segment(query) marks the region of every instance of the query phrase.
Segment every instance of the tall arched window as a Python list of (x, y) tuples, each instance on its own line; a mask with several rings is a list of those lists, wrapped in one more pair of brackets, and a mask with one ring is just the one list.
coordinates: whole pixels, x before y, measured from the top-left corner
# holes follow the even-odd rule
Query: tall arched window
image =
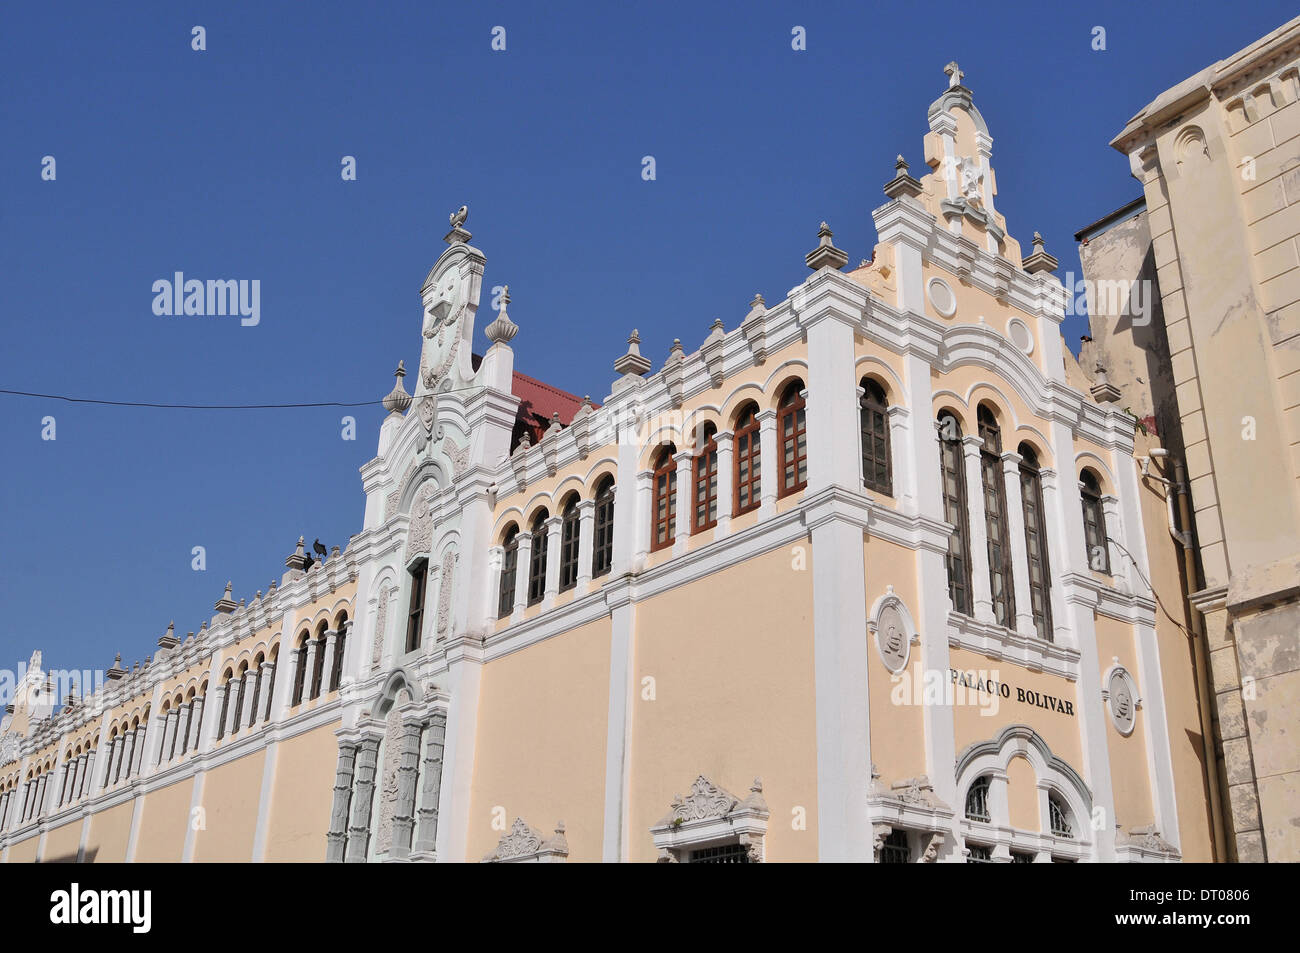
[(530, 606), (541, 602), (545, 593), (547, 562), (547, 546), (548, 536), (547, 521), (549, 514), (544, 508), (535, 517), (533, 522), (527, 594), (527, 604)]
[(241, 716), (244, 710), (246, 680), (245, 676), (248, 670), (246, 663), (236, 675), (232, 684), (232, 688), (236, 695), (234, 706), (233, 720), (231, 730), (232, 735), (239, 731), (243, 720)]
[(949, 550), (945, 559), (949, 583), (949, 595), (955, 612), (971, 614), (971, 598), (968, 516), (961, 426), (953, 414), (944, 410), (938, 417), (944, 509), (944, 519), (954, 526), (949, 542)]
[(760, 504), (761, 482), (760, 427), (756, 414), (758, 408), (751, 403), (745, 407), (737, 418), (734, 434), (734, 515), (739, 515), (757, 508)]
[(506, 534), (503, 547), (498, 600), (498, 617), (503, 618), (511, 614), (514, 606), (515, 598), (519, 534), (517, 526), (512, 524)]
[[(331, 691), (336, 691), (340, 688), (345, 649), (348, 617), (347, 612), (342, 612), (336, 619), (335, 624), (336, 636), (329, 689)], [(259, 686), (261, 681), (261, 672), (259, 668)]]
[[(318, 698), (321, 692), (326, 643), (324, 634), (329, 624), (323, 619), (317, 627), (315, 640), (316, 648), (313, 666), (309, 697), (313, 699)], [(424, 574), (423, 572), (414, 572), (413, 575), (422, 578)], [(421, 611), (423, 602), (421, 595)]]
[(1006, 500), (1001, 453), (1000, 427), (988, 405), (981, 404), (977, 412), (979, 435), (983, 443), (980, 456), (991, 595), (995, 620), (1000, 626), (1015, 627), (1015, 609), (1011, 554), (1006, 514)]
[(864, 484), (869, 489), (892, 496), (892, 464), (887, 400), (884, 391), (878, 383), (870, 378), (864, 378), (861, 383), (863, 393), (860, 399), (860, 426)]
[(614, 482), (612, 477), (607, 476), (597, 485), (593, 531), (592, 573), (593, 578), (609, 573), (612, 565), (614, 525)]
[[(231, 697), (234, 687), (232, 682), (233, 672), (228, 669), (223, 676), (223, 684), (222, 701), (219, 720), (218, 719), (216, 739), (220, 740), (224, 737), (228, 711), (232, 701)], [(298, 700), (300, 700), (300, 691)]]
[[(410, 597), (408, 607), (408, 623), (404, 650), (409, 653), (418, 649), (421, 643), (428, 574), (428, 559), (419, 559), (409, 568), (410, 580)], [(316, 671), (320, 671), (321, 655), (318, 655)], [(312, 697), (316, 696), (319, 687), (318, 683)], [(321, 647), (322, 654), (324, 646)]]
[(696, 533), (715, 526), (717, 519), (718, 467), (718, 450), (716, 440), (716, 426), (711, 422), (703, 425), (700, 431), (703, 442), (693, 462), (693, 475), (692, 532)]
[[(299, 646), (295, 653), (295, 678), (292, 699), (292, 706), (298, 706), (302, 703), (306, 679), (306, 668), (308, 653), (308, 642), (310, 638), (310, 631), (304, 630), (299, 637)], [(225, 700), (223, 696), (223, 710), (219, 725), (224, 723), (224, 710)]]
[(1050, 569), (1046, 537), (1039, 462), (1035, 449), (1023, 442), (1018, 451), (1022, 459), (1019, 470), (1027, 551), (1030, 605), (1036, 631), (1039, 638), (1049, 641), (1053, 639), (1050, 599)]
[(806, 405), (802, 393), (804, 386), (802, 381), (797, 380), (786, 386), (778, 406), (777, 429), (779, 442), (780, 474), (779, 496), (785, 496), (805, 488), (807, 484), (807, 460)]
[(1108, 574), (1110, 570), (1105, 516), (1101, 498), (1101, 487), (1096, 475), (1091, 469), (1083, 469), (1079, 479), (1088, 564), (1091, 569)]
[(676, 451), (674, 445), (670, 444), (660, 449), (655, 459), (652, 481), (652, 522), (651, 551), (658, 550), (673, 544), (675, 537), (676, 515), (676, 483), (674, 455)]
[(572, 494), (563, 510), (561, 530), (559, 579), (558, 591), (566, 591), (576, 586), (579, 562), (579, 550), (580, 534), (578, 500), (577, 494)]

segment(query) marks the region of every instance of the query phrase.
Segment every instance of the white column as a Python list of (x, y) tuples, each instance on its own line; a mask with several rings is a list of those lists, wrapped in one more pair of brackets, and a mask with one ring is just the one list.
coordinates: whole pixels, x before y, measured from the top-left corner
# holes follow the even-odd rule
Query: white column
[(307, 651), (304, 661), (305, 670), (304, 674), (302, 699), (304, 702), (311, 699), (314, 682), (314, 674), (317, 654), (321, 649), (319, 640), (309, 637), (307, 641)]
[(579, 526), (578, 565), (576, 583), (576, 592), (579, 596), (589, 590), (592, 577), (592, 562), (594, 550), (594, 523), (595, 501), (591, 499), (579, 500), (577, 505)]
[[(260, 669), (256, 670), (251, 668), (246, 671), (244, 678), (245, 703), (241, 715), (241, 720), (245, 728), (251, 730), (257, 723), (257, 709), (262, 700), (257, 692)], [(327, 652), (327, 667), (333, 654), (331, 646)], [(325, 677), (328, 678), (328, 670)]]
[(272, 701), (270, 710), (272, 719), (277, 722), (282, 721), (287, 715), (292, 705), (293, 688), (297, 677), (297, 669), (300, 662), (298, 652), (285, 640), (281, 641), (281, 654), (287, 653), (287, 661), (278, 665), (278, 676), (274, 684)]
[(203, 716), (206, 706), (206, 696), (196, 696), (191, 702), (191, 711), (188, 729), (189, 740), (186, 751), (193, 752), (198, 752)]
[(134, 731), (134, 737), (131, 766), (131, 776), (138, 776), (143, 766), (149, 729), (149, 721), (153, 721), (152, 717)]
[(225, 684), (214, 684), (210, 680), (210, 689), (208, 694), (213, 700), (211, 704), (205, 703), (204, 717), (201, 732), (201, 739), (200, 750), (206, 752), (211, 750), (215, 742), (223, 704), (227, 689)]
[(775, 513), (775, 506), (781, 474), (776, 427), (777, 412), (769, 408), (757, 414), (757, 419), (760, 424), (760, 510), (759, 519), (764, 519)]
[(1060, 537), (1060, 520), (1058, 515), (1061, 511), (1060, 493), (1058, 487), (1058, 474), (1054, 469), (1041, 467), (1039, 472), (1043, 503), (1044, 542), (1047, 548), (1051, 573), (1049, 594), (1051, 601), (1053, 633), (1053, 642), (1073, 646), (1075, 642), (1064, 600), (1064, 590), (1062, 580), (1071, 565), (1066, 559), (1067, 542)]
[(70, 797), (73, 800), (80, 798), (84, 789), (88, 757), (88, 753), (84, 753), (76, 759), (76, 763)]
[(500, 616), (500, 592), (501, 580), (504, 558), (504, 546), (495, 546), (487, 549), (488, 584), (488, 601), (489, 611), (486, 616), (491, 622), (495, 622)]
[(1028, 557), (1019, 467), (1022, 459), (1018, 453), (1007, 451), (1001, 455), (1007, 512), (1006, 517), (1012, 564), (1012, 580), (1014, 587), (1014, 602), (1016, 609), (1015, 627), (1020, 635), (1031, 638), (1038, 637), (1033, 618), (1028, 567)]
[(515, 599), (514, 608), (511, 618), (513, 622), (522, 617), (523, 612), (527, 605), (528, 583), (531, 566), (531, 555), (532, 537), (530, 533), (521, 531), (517, 538), (515, 590)]
[(604, 796), (604, 814), (602, 860), (608, 863), (626, 861), (629, 853), (629, 814), (630, 808), (628, 788), (630, 773), (631, 706), (636, 688), (634, 678), (635, 604), (630, 601), (630, 588), (625, 581), (618, 581), (607, 587), (607, 598), (611, 613), (609, 685)]
[(180, 723), (179, 708), (173, 707), (165, 714), (161, 736), (161, 748), (154, 760), (156, 764), (165, 764), (172, 760), (175, 742)]
[(981, 469), (981, 450), (983, 442), (978, 436), (966, 435), (962, 439), (964, 455), (969, 524), (971, 568), (974, 615), (980, 621), (991, 623), (996, 622), (993, 610), (988, 558), (987, 527)]
[(639, 478), (637, 467), (639, 446), (635, 429), (625, 425), (619, 430), (618, 459), (619, 463), (616, 479), (614, 503), (614, 525), (613, 556), (610, 576), (619, 577), (631, 571), (638, 552)]
[[(332, 679), (334, 664), (335, 647), (338, 634), (337, 630), (331, 629), (325, 632), (323, 650), (325, 654), (322, 673), (321, 690), (321, 696), (328, 694)], [(426, 610), (422, 618), (422, 628), (436, 603), (428, 601), (429, 588), (426, 588)], [(424, 645), (424, 633), (420, 632), (421, 645)], [(251, 716), (248, 720), (249, 727), (255, 723)], [(246, 692), (251, 691), (251, 683), (246, 687)], [(426, 587), (431, 580), (426, 579)], [(251, 694), (246, 694), (246, 698), (251, 698)]]
[(546, 565), (543, 606), (548, 607), (553, 604), (558, 593), (559, 580), (562, 524), (563, 520), (561, 515), (554, 515), (546, 520)]
[[(887, 409), (890, 434), (890, 444), (893, 494), (902, 512), (912, 514), (919, 512), (917, 497), (917, 478), (916, 469), (919, 464), (914, 454), (907, 449), (913, 446), (911, 432), (913, 427), (928, 424), (929, 416), (921, 412), (913, 422), (909, 408), (896, 404)], [(939, 519), (944, 519), (940, 508)]]
[(643, 470), (637, 474), (631, 530), (634, 541), (632, 558), (634, 567), (639, 568), (644, 566), (645, 560), (649, 553), (653, 531), (653, 470)]
[(692, 479), (692, 467), (693, 455), (688, 451), (682, 451), (673, 456), (676, 463), (675, 480), (676, 510), (674, 531), (675, 535), (672, 551), (675, 556), (686, 551), (691, 529), (691, 522), (694, 505)]
[(133, 759), (136, 747), (138, 730), (128, 729), (124, 736), (124, 743), (121, 755), (121, 768), (118, 778), (124, 780), (130, 778), (132, 773)]
[(1101, 497), (1106, 524), (1105, 528), (1108, 539), (1106, 543), (1111, 577), (1121, 591), (1134, 592), (1133, 582), (1130, 577), (1132, 564), (1120, 548), (1121, 543), (1127, 549), (1128, 544), (1123, 531), (1124, 525), (1118, 497), (1108, 494)]
[(719, 432), (714, 436), (717, 447), (718, 485), (717, 490), (717, 525), (714, 532), (714, 539), (720, 539), (727, 535), (734, 505), (733, 500), (734, 479), (733, 432)]

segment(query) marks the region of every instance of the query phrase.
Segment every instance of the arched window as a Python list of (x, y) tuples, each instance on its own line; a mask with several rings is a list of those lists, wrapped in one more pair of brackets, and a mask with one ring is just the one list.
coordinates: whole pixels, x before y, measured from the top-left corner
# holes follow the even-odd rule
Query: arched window
[[(428, 560), (423, 558), (416, 561), (409, 569), (410, 578), (410, 596), (408, 606), (408, 623), (404, 650), (409, 653), (418, 649), (421, 643), (428, 572)], [(320, 659), (318, 655), (317, 671), (320, 671)], [(317, 692), (313, 692), (313, 698)]]
[[(231, 697), (234, 687), (231, 681), (233, 673), (228, 669), (223, 676), (223, 684), (222, 701), (219, 720), (218, 719), (216, 739), (220, 740), (224, 737), (228, 711), (232, 702)], [(300, 691), (301, 685), (299, 685), (298, 701), (300, 701)]]
[(1049, 813), (1049, 824), (1051, 833), (1057, 837), (1073, 839), (1074, 835), (1070, 819), (1070, 812), (1062, 800), (1057, 794), (1049, 793), (1048, 799)]
[(535, 517), (533, 522), (527, 594), (527, 605), (531, 606), (541, 602), (545, 593), (547, 562), (547, 551), (548, 535), (547, 522), (549, 515), (544, 508)]
[(1098, 478), (1091, 469), (1083, 469), (1079, 479), (1088, 564), (1091, 569), (1108, 574), (1110, 569), (1105, 518), (1101, 497), (1101, 490)]
[(651, 551), (658, 550), (673, 544), (675, 537), (676, 515), (676, 466), (673, 457), (676, 451), (674, 445), (670, 444), (660, 449), (656, 457), (652, 479), (652, 524)]
[(995, 620), (1000, 625), (1012, 628), (1015, 624), (1015, 609), (1011, 554), (1006, 515), (1006, 500), (1001, 451), (1000, 429), (995, 417), (987, 405), (980, 404), (977, 412), (979, 435), (983, 443), (980, 456), (991, 595)]
[(715, 526), (717, 521), (718, 465), (718, 450), (716, 440), (716, 426), (711, 422), (703, 425), (700, 432), (704, 441), (693, 461), (693, 488), (692, 532), (696, 533)]
[[(292, 706), (298, 706), (302, 703), (306, 679), (306, 668), (308, 653), (308, 642), (310, 638), (309, 631), (305, 630), (299, 635), (299, 647), (295, 652), (295, 678), (292, 699)], [(224, 710), (225, 700), (223, 696), (223, 711), (218, 725), (224, 724)]]
[(1022, 458), (1019, 471), (1027, 551), (1030, 605), (1036, 631), (1039, 638), (1052, 642), (1053, 634), (1050, 600), (1050, 573), (1041, 485), (1041, 475), (1037, 454), (1029, 444), (1022, 443), (1018, 451)]
[(967, 819), (978, 821), (987, 822), (991, 819), (989, 808), (989, 794), (991, 779), (987, 774), (978, 778), (971, 784), (966, 796), (965, 807), (965, 815)]
[(955, 416), (945, 410), (938, 417), (944, 509), (944, 519), (954, 526), (949, 542), (949, 550), (945, 559), (949, 584), (949, 594), (955, 612), (971, 614), (970, 582), (969, 531), (961, 427)]
[(803, 382), (796, 380), (786, 387), (778, 406), (777, 427), (778, 433), (781, 477), (778, 496), (784, 496), (803, 490), (807, 484), (806, 404), (801, 392), (804, 388)]
[(756, 416), (757, 407), (750, 403), (738, 416), (734, 433), (734, 515), (739, 515), (757, 508), (760, 504), (761, 482), (760, 426)]
[(246, 674), (248, 669), (246, 664), (240, 670), (239, 674), (235, 676), (235, 680), (232, 686), (236, 694), (231, 732), (232, 736), (239, 731), (242, 721), (243, 706), (245, 701)]
[[(342, 612), (335, 622), (336, 636), (329, 689), (329, 691), (336, 691), (340, 688), (345, 651), (348, 617), (347, 612)], [(259, 686), (261, 679), (261, 673), (259, 669)]]
[(597, 486), (595, 501), (592, 565), (592, 574), (593, 578), (609, 573), (612, 565), (614, 522), (614, 482), (612, 477), (606, 475)]
[[(273, 671), (269, 675), (266, 690), (266, 701), (262, 708), (262, 712), (260, 720), (264, 722), (269, 720), (271, 712), (271, 706), (274, 699), (274, 672), (278, 671), (279, 661), (279, 643), (272, 646), (269, 662), (273, 667)], [(195, 712), (194, 717), (200, 718), (203, 704), (202, 693), (207, 689), (204, 685), (200, 690), (200, 697), (192, 700), (191, 705)]]
[(506, 534), (503, 547), (498, 600), (498, 617), (503, 618), (509, 615), (514, 608), (518, 552), (519, 529), (512, 524)]
[(578, 500), (577, 494), (572, 494), (563, 510), (561, 530), (559, 580), (558, 591), (566, 591), (576, 586), (579, 562), (579, 550), (580, 534)]
[(887, 398), (881, 386), (869, 377), (862, 380), (863, 393), (860, 399), (860, 414), (861, 444), (864, 485), (870, 489), (892, 497), (892, 465)]
[[(318, 698), (321, 693), (326, 642), (325, 633), (328, 623), (323, 619), (317, 626), (315, 640), (316, 652), (315, 650), (309, 697), (313, 699)], [(416, 577), (423, 577), (423, 572), (415, 572)], [(421, 596), (421, 610), (423, 600)]]

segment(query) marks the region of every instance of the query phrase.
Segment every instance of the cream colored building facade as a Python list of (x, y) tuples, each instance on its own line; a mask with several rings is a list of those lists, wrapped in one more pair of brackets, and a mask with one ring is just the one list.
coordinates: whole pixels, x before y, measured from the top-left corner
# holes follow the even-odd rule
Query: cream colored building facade
[(1196, 557), (1187, 580), (1191, 621), (1209, 648), (1208, 680), (1213, 693), (1226, 845), (1233, 860), (1300, 861), (1300, 538), (1300, 145), (1300, 22), (1298, 18), (1163, 93), (1137, 114), (1111, 144), (1125, 155), (1143, 190), (1143, 199), (1079, 234), (1085, 271), (1094, 284), (1135, 279), (1150, 282), (1156, 306), (1145, 315), (1093, 301), (1092, 340), (1080, 356), (1086, 368), (1100, 362), (1126, 405), (1152, 419), (1172, 456), (1162, 474), (1190, 497), (1189, 516), (1176, 522)]
[(365, 522), (344, 551), (311, 566), (296, 552), (280, 585), (243, 606), (224, 596), (209, 626), (53, 717), (22, 697), (4, 724), (0, 847), (6, 860), (866, 861), (1168, 861), (1212, 856), (1192, 657), (1183, 633), (1157, 610), (1155, 592), (1179, 592), (1177, 549), (1166, 531), (1164, 487), (1141, 476), (1151, 444), (1114, 403), (1098, 403), (1059, 336), (1066, 295), (1041, 244), (1025, 257), (998, 209), (991, 135), (955, 62), (926, 117), (925, 174), (915, 179), (901, 161), (873, 217), (880, 240), (871, 259), (852, 269), (823, 223), (803, 280), (770, 304), (757, 294), (730, 329), (718, 320), (694, 351), (677, 344), (656, 370), (633, 338), (599, 407), (515, 373), (511, 342), (520, 329), (504, 305), (484, 330), (492, 346), (481, 359), (470, 354), (486, 263), (459, 213), (422, 288), (421, 357), (412, 395), (398, 377), (373, 459), (362, 467)]

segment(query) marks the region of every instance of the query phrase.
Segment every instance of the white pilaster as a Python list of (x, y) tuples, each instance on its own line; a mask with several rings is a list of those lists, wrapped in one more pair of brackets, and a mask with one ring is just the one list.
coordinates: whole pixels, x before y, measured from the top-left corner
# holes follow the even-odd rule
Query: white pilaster
[(1007, 511), (1005, 515), (1011, 554), (1014, 600), (1016, 609), (1015, 628), (1023, 636), (1032, 638), (1037, 636), (1033, 616), (1028, 567), (1028, 556), (1019, 465), (1022, 459), (1018, 453), (1007, 451), (1001, 457)]
[(691, 521), (694, 505), (692, 479), (692, 470), (693, 454), (684, 450), (673, 456), (676, 464), (675, 479), (676, 511), (675, 516), (673, 554), (680, 555), (686, 551), (691, 530)]
[(714, 533), (715, 539), (720, 539), (728, 535), (730, 519), (734, 508), (733, 496), (735, 475), (734, 470), (734, 434), (729, 431), (721, 431), (714, 435), (718, 450), (717, 524)]
[(977, 619), (989, 623), (995, 623), (995, 618), (992, 602), (988, 555), (987, 524), (984, 502), (980, 455), (983, 442), (979, 436), (965, 435), (962, 441), (964, 454), (965, 472), (969, 520), (971, 568), (974, 614)]
[(759, 412), (756, 417), (760, 424), (760, 497), (759, 520), (764, 519), (774, 514), (781, 473), (776, 427), (777, 412), (769, 408)]

